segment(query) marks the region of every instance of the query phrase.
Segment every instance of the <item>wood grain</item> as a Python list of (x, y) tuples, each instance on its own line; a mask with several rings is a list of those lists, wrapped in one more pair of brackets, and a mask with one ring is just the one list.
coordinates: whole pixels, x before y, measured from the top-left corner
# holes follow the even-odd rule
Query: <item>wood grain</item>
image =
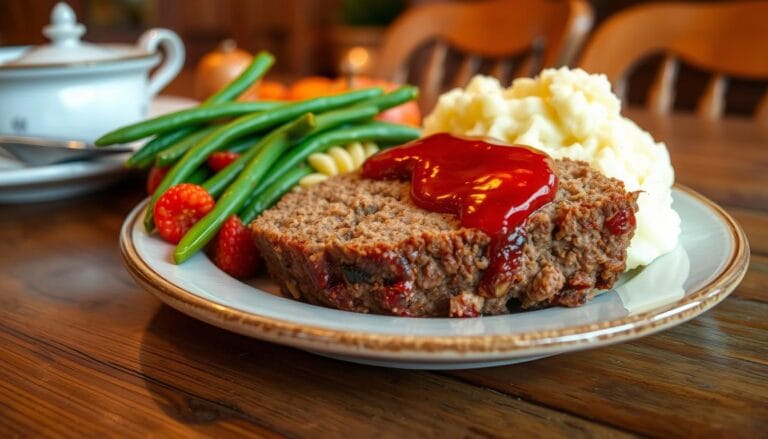
[[(15, 387), (8, 389), (11, 394), (39, 394), (41, 400), (51, 400), (55, 410), (43, 414), (75, 426), (94, 435), (126, 423), (137, 427), (127, 434), (142, 432), (140, 417), (148, 411), (183, 432), (185, 426), (223, 427), (223, 433), (238, 432), (243, 422), (288, 436), (341, 435), (376, 435), (395, 432), (426, 437), (447, 434), (491, 436), (514, 429), (525, 434), (542, 434), (555, 437), (621, 435), (621, 431), (430, 373), (388, 370), (348, 364), (261, 342), (222, 331), (161, 306), (147, 294), (104, 278), (96, 280), (109, 289), (114, 300), (101, 302), (96, 316), (79, 322), (80, 308), (72, 303), (80, 293), (76, 291), (62, 292), (57, 297), (31, 293), (9, 313), (7, 300), (26, 293), (20, 288), (5, 295), (0, 303), (0, 321), (5, 322), (0, 346), (20, 360), (0, 364), (0, 376)], [(23, 409), (17, 414), (10, 413), (6, 423), (18, 415), (20, 425), (29, 417), (38, 422), (37, 414)], [(31, 382), (13, 374), (15, 369), (36, 371), (39, 377)], [(87, 415), (91, 399), (98, 403), (105, 416), (95, 418)], [(99, 391), (122, 402), (116, 406), (100, 403)], [(37, 382), (41, 379), (57, 383), (48, 391), (40, 392)], [(59, 394), (72, 395), (73, 402), (58, 401)], [(85, 383), (81, 389), (71, 389), (79, 379)], [(129, 303), (139, 312), (125, 312)], [(38, 322), (33, 328), (28, 325), (29, 320)], [(69, 410), (68, 403), (79, 409)]]
[[(213, 433), (234, 437), (250, 432), (265, 437), (280, 437), (231, 409), (192, 395), (168, 391), (163, 385), (155, 384), (157, 390), (150, 392), (146, 378), (131, 370), (122, 370), (102, 360), (88, 356), (72, 347), (66, 347), (31, 337), (0, 325), (0, 346), (4, 360), (0, 369), (0, 390), (5, 409), (0, 420), (0, 430), (25, 436), (52, 437), (73, 437), (92, 436), (113, 437), (144, 437), (148, 434), (157, 434), (183, 436), (203, 436)], [(183, 422), (169, 423), (165, 412), (156, 409), (165, 397), (183, 402), (191, 410)], [(227, 422), (215, 422), (224, 418)]]
[(768, 213), (735, 208), (729, 208), (728, 211), (739, 223), (746, 233), (750, 245), (750, 249), (753, 255), (757, 254), (761, 255), (768, 256)]
[(724, 122), (702, 121), (693, 116), (677, 115), (666, 117), (653, 116), (633, 108), (625, 110), (626, 115), (652, 134), (657, 141), (666, 142), (675, 171), (676, 182), (689, 186), (727, 208), (739, 208), (750, 211), (768, 212), (768, 153), (765, 148), (768, 143), (768, 128), (742, 119), (730, 119)]
[(736, 296), (764, 302), (768, 303), (768, 257), (761, 255), (757, 255), (753, 254), (750, 260), (750, 265), (744, 279), (739, 287), (734, 293)]
[(728, 298), (724, 303), (697, 319), (668, 331), (630, 343), (571, 355), (564, 355), (516, 366), (512, 374), (507, 367), (451, 373), (472, 383), (566, 411), (585, 415), (592, 419), (629, 429), (639, 434), (664, 437), (760, 437), (768, 428), (768, 361), (765, 355), (768, 342), (768, 304)]
[(116, 238), (124, 216), (143, 196), (140, 175), (99, 194), (52, 203), (0, 207), (0, 436), (238, 437), (248, 434), (269, 437), (365, 436), (404, 437), (602, 436), (615, 437), (638, 435), (668, 437), (701, 436), (760, 437), (768, 430), (768, 211), (765, 201), (768, 184), (767, 134), (751, 124), (731, 120), (704, 124), (692, 117), (656, 118), (639, 115), (637, 120), (668, 144), (679, 181), (718, 199), (745, 229), (752, 249), (749, 272), (731, 297), (704, 315), (672, 329), (628, 343), (499, 368), (443, 373), (385, 369), (345, 363), (229, 333), (192, 319), (163, 306), (135, 284), (122, 266)]

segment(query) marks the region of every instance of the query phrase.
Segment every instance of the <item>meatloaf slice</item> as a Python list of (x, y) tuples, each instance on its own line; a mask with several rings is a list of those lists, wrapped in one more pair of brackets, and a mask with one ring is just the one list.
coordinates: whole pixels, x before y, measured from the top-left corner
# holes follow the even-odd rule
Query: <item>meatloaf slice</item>
[(361, 179), (356, 173), (341, 176), (285, 197), (251, 224), (252, 232), (270, 273), (287, 295), (313, 303), (350, 311), (413, 316), (466, 316), (507, 313), (510, 307), (534, 308), (553, 305), (576, 306), (583, 304), (593, 296), (595, 289), (610, 288), (625, 267), (626, 251), (633, 233), (637, 193), (626, 193), (622, 182), (604, 176), (584, 163), (570, 160), (555, 160), (555, 170), (560, 179), (555, 199), (530, 216), (524, 228), (524, 241), (517, 271), (495, 287), (494, 297), (485, 297), (478, 292), (478, 284), (489, 263), (487, 251), (491, 238), (480, 230), (463, 227), (454, 215), (429, 212), (416, 207), (410, 199), (408, 182)]

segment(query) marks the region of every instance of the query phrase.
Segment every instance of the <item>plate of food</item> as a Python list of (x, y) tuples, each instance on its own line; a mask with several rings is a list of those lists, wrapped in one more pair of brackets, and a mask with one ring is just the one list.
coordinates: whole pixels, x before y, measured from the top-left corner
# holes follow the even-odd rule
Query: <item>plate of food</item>
[[(16, 203), (39, 202), (60, 199), (87, 193), (106, 186), (123, 177), (128, 170), (124, 166), (128, 154), (120, 154), (97, 159), (69, 162), (46, 166), (29, 167), (21, 163), (14, 158), (4, 155), (0, 150), (0, 203)], [(186, 98), (171, 96), (157, 96), (150, 105), (149, 118), (185, 108), (195, 105), (196, 101)]]
[[(120, 241), (125, 264), (136, 280), (165, 303), (194, 317), (235, 332), (345, 360), (391, 367), (446, 369), (494, 366), (631, 340), (689, 320), (722, 301), (742, 279), (748, 264), (748, 244), (739, 225), (714, 203), (685, 187), (673, 185), (673, 173), (666, 147), (620, 114), (620, 106), (605, 77), (578, 70), (545, 70), (539, 77), (517, 80), (505, 90), (494, 79), (478, 76), (466, 88), (447, 92), (424, 122), (422, 132), (397, 124), (370, 120), (378, 113), (413, 99), (416, 92), (408, 86), (392, 91), (365, 89), (291, 103), (262, 103), (242, 115), (226, 105), (206, 104), (195, 124), (211, 123), (206, 135), (192, 144), (155, 186), (150, 198), (134, 209), (123, 225)], [(125, 141), (129, 133), (146, 135), (149, 124), (171, 131), (182, 127), (152, 122), (123, 128), (104, 137), (111, 141)], [(249, 70), (218, 94), (238, 94), (248, 83)], [(385, 150), (372, 155), (371, 141)], [(175, 116), (174, 123), (193, 118)]]
[(141, 286), (167, 304), (186, 314), (231, 331), (345, 360), (390, 367), (439, 369), (484, 367), (528, 361), (539, 357), (627, 341), (665, 329), (695, 317), (723, 300), (742, 278), (747, 264), (748, 252), (743, 232), (722, 210), (699, 195), (683, 187), (677, 187), (674, 192), (676, 210), (684, 220), (680, 245), (644, 268), (627, 274), (618, 285), (578, 308), (550, 308), (504, 315), (472, 318), (412, 318), (353, 313), (313, 305), (282, 296), (279, 285), (264, 275), (244, 283), (228, 275), (214, 265), (206, 255), (199, 253), (182, 265), (174, 265), (172, 258), (172, 246), (146, 233), (141, 222), (144, 206), (137, 207), (125, 221), (121, 234), (121, 245), (126, 266)]

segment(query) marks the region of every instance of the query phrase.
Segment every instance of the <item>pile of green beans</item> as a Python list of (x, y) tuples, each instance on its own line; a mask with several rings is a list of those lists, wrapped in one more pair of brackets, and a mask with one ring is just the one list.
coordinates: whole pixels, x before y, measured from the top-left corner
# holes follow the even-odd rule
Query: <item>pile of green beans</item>
[[(239, 77), (197, 107), (165, 115), (123, 127), (106, 134), (95, 142), (100, 146), (130, 142), (154, 136), (127, 161), (127, 166), (142, 168), (152, 166), (167, 167), (168, 171), (149, 200), (144, 220), (147, 231), (154, 230), (153, 207), (167, 189), (177, 184), (191, 182), (202, 185), (216, 200), (214, 208), (191, 228), (178, 244), (174, 252), (174, 262), (181, 263), (206, 246), (230, 215), (238, 215), (244, 223), (250, 222), (312, 171), (306, 163), (307, 156), (315, 152), (323, 152), (333, 146), (361, 141), (373, 141), (383, 145), (400, 144), (417, 138), (420, 134), (417, 128), (372, 120), (378, 113), (417, 98), (416, 87), (404, 86), (387, 94), (380, 88), (369, 88), (294, 102), (231, 102), (263, 76), (274, 61), (271, 55), (261, 52)], [(239, 153), (240, 157), (213, 175), (205, 164), (210, 155), (222, 149)]]
[(275, 109), (283, 104), (279, 102), (261, 101), (253, 102), (232, 102), (211, 106), (200, 106), (163, 115), (137, 123), (123, 127), (106, 134), (95, 141), (97, 146), (109, 145), (117, 143), (125, 143), (141, 139), (151, 135), (162, 134), (190, 125), (196, 125), (227, 118), (236, 117), (252, 113)]
[[(362, 107), (330, 111), (322, 114), (317, 117), (315, 131), (324, 131), (344, 124), (372, 118), (378, 113), (378, 109), (372, 105)], [(258, 153), (261, 147), (257, 146), (242, 154), (240, 157), (203, 184), (203, 187), (212, 195), (216, 197), (238, 176), (245, 167)]]

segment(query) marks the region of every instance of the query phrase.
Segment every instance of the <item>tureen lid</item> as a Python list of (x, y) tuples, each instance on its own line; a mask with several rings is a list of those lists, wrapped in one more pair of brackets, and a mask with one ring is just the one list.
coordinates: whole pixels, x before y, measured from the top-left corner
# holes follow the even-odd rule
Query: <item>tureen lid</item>
[(94, 62), (109, 60), (114, 60), (128, 56), (135, 56), (148, 55), (148, 53), (133, 46), (98, 45), (80, 41), (86, 30), (85, 26), (77, 22), (76, 15), (70, 6), (63, 2), (59, 2), (53, 8), (51, 14), (51, 23), (43, 28), (43, 33), (52, 43), (35, 47), (27, 51), (20, 57), (4, 64), (10, 66), (24, 66)]

